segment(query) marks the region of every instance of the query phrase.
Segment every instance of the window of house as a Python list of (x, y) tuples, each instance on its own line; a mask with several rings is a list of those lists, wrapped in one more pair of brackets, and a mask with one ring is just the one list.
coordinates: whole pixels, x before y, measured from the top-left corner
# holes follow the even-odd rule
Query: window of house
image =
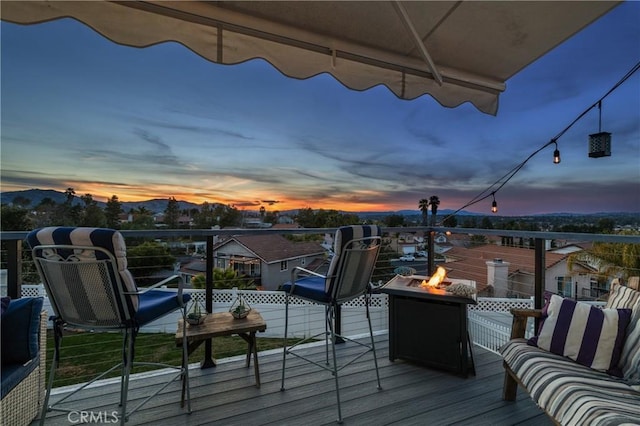
[(565, 297), (572, 297), (572, 277), (567, 277), (561, 276), (563, 277), (556, 277), (557, 285), (557, 291), (558, 295)]
[(288, 261), (284, 260), (285, 261), (281, 261), (280, 268), (281, 271), (285, 271), (288, 270)]

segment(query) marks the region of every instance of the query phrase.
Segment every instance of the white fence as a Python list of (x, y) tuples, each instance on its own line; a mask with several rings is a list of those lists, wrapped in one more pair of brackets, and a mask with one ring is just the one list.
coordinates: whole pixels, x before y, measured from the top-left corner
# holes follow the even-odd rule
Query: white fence
[[(469, 330), (474, 343), (494, 352), (510, 338), (511, 318), (509, 310), (513, 308), (533, 308), (533, 301), (529, 299), (489, 298), (479, 298), (477, 305), (469, 305)], [(275, 291), (241, 291), (248, 305), (260, 312), (267, 324), (267, 331), (260, 336), (267, 337), (282, 337), (284, 332), (284, 316), (285, 296), (283, 292)], [(324, 331), (324, 306), (293, 298), (290, 303), (290, 336), (300, 337), (309, 336)], [(368, 329), (364, 312), (364, 300), (359, 298), (342, 306), (342, 331), (344, 335), (353, 336), (367, 333)], [(386, 294), (376, 294), (371, 297), (370, 314), (374, 332), (388, 332), (388, 306)], [(141, 332), (156, 333), (175, 333), (179, 314), (177, 312), (141, 328)], [(229, 310), (237, 295), (236, 290), (213, 290), (213, 312), (223, 312)], [(44, 309), (51, 313), (53, 312), (43, 285), (22, 285), (22, 297), (44, 297)], [(191, 290), (184, 290), (192, 295), (192, 300), (205, 304), (205, 290)], [(164, 291), (175, 291), (170, 288)]]

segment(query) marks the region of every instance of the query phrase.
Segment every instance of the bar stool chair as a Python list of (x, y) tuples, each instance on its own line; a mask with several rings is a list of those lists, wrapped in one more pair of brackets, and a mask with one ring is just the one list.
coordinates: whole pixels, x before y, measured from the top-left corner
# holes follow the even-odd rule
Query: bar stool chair
[[(332, 373), (335, 380), (338, 415), (337, 422), (342, 423), (342, 417), (339, 381), (339, 371), (368, 353), (372, 351), (377, 381), (377, 388), (381, 389), (375, 345), (369, 312), (370, 292), (370, 281), (381, 245), (381, 230), (378, 226), (366, 225), (340, 227), (334, 237), (333, 257), (326, 275), (321, 275), (300, 267), (293, 268), (290, 281), (282, 286), (286, 294), (285, 311), (285, 326), (281, 389), (285, 391), (285, 371), (287, 355), (291, 355), (304, 360)], [(289, 302), (292, 296), (325, 306), (325, 331), (310, 337), (294, 345), (287, 347), (289, 315)], [(364, 295), (370, 338), (370, 343), (366, 344), (338, 334), (335, 324), (339, 321), (340, 307), (344, 303)], [(298, 346), (311, 340), (315, 340), (322, 335), (325, 339), (326, 363), (322, 364), (308, 358), (295, 350)], [(365, 349), (338, 366), (335, 345), (343, 341), (353, 342)], [(329, 360), (329, 341), (332, 355)]]
[[(126, 248), (123, 236), (117, 230), (98, 228), (49, 227), (31, 231), (27, 237), (27, 242), (32, 249), (33, 258), (55, 313), (54, 321), (55, 350), (40, 421), (41, 426), (48, 410), (71, 412), (80, 410), (57, 407), (70, 397), (111, 372), (120, 370), (121, 379), (119, 421), (124, 424), (130, 415), (176, 380), (181, 379), (186, 386), (187, 400), (187, 412), (191, 412), (190, 402), (186, 329), (186, 305), (190, 298), (190, 294), (183, 294), (181, 284), (177, 292), (155, 289), (177, 277), (173, 276), (143, 290), (138, 290), (134, 280), (127, 267)], [(122, 361), (50, 406), (49, 401), (54, 378), (59, 362), (63, 331), (65, 326), (98, 332), (103, 331), (119, 331), (123, 334)], [(183, 330), (182, 363), (180, 367), (160, 363), (136, 362), (135, 365), (151, 365), (175, 369), (175, 373), (153, 393), (149, 395), (132, 410), (126, 411), (130, 372), (134, 364), (135, 343), (139, 328), (174, 311), (180, 311), (183, 318)]]

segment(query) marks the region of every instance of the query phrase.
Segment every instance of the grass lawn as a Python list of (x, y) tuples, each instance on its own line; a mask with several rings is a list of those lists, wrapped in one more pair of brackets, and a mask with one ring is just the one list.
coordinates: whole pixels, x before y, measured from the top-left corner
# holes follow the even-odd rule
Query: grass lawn
[[(66, 332), (62, 340), (60, 362), (56, 374), (53, 387), (60, 387), (88, 381), (97, 375), (118, 363), (122, 358), (122, 333)], [(180, 366), (182, 350), (175, 344), (174, 334), (154, 333), (139, 333), (136, 339), (135, 362), (159, 362)], [(237, 355), (246, 354), (247, 344), (244, 340), (237, 336), (215, 337), (212, 345), (214, 358), (219, 359)], [(282, 347), (283, 339), (279, 338), (258, 338), (258, 351)], [(54, 342), (52, 331), (48, 331), (47, 342), (47, 381), (53, 356)], [(190, 355), (189, 359), (191, 363), (204, 359), (204, 344)], [(137, 373), (153, 369), (153, 367), (142, 366), (134, 369), (131, 373)], [(118, 377), (121, 373), (117, 370), (107, 377)]]

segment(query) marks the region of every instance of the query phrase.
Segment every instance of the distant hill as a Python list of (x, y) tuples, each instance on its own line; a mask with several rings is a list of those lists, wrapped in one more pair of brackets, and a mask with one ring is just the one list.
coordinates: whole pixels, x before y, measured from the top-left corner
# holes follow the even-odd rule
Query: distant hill
[[(63, 203), (66, 199), (65, 193), (60, 191), (36, 189), (28, 189), (30, 190), (2, 192), (0, 194), (0, 202), (4, 204), (11, 204), (17, 196), (30, 200), (30, 207), (34, 207), (40, 204), (43, 199), (49, 198), (58, 203)], [(123, 211), (127, 212), (132, 209), (143, 207), (152, 212), (157, 213), (164, 212), (168, 203), (168, 199), (152, 199), (132, 202), (122, 202)], [(637, 218), (637, 213), (621, 213), (608, 212), (587, 214), (573, 213), (555, 213), (520, 216), (518, 218), (570, 217), (588, 217), (592, 218), (605, 217), (631, 216)], [(417, 208), (414, 210), (406, 210), (379, 212), (343, 212), (356, 214), (362, 218), (373, 220), (381, 220), (387, 216), (392, 215), (400, 215), (410, 219), (421, 217), (421, 213)], [(180, 210), (192, 209), (194, 208), (199, 209), (200, 205), (194, 203), (183, 201), (178, 201)], [(477, 213), (464, 210), (456, 213), (456, 216), (486, 216), (486, 213)], [(454, 210), (447, 209), (439, 210), (438, 211), (438, 217), (444, 217), (454, 212)], [(287, 210), (279, 213), (293, 215), (297, 214), (298, 210)], [(74, 204), (84, 204), (79, 196), (75, 196)], [(106, 203), (101, 201), (97, 201), (98, 205), (104, 209)], [(505, 217), (500, 215), (492, 217)]]
[[(49, 198), (58, 203), (63, 203), (66, 199), (65, 193), (53, 190), (30, 189), (28, 190), (4, 192), (0, 193), (0, 199), (1, 203), (8, 204), (12, 203), (15, 198), (20, 196), (31, 201), (30, 207), (36, 207), (44, 198)], [(122, 202), (123, 211), (127, 212), (131, 209), (136, 209), (142, 206), (155, 213), (160, 213), (165, 211), (168, 203), (168, 199), (153, 199), (131, 202)], [(392, 215), (401, 215), (407, 217), (415, 216), (418, 217), (422, 215), (419, 210), (405, 210), (381, 212), (344, 212), (358, 214), (360, 217), (372, 219), (382, 219), (387, 216)], [(194, 203), (183, 201), (178, 201), (181, 210), (196, 208), (201, 206)], [(438, 216), (445, 216), (454, 212), (454, 210), (446, 210), (438, 210)], [(455, 214), (459, 216), (470, 215), (477, 215), (477, 213), (462, 211)], [(281, 211), (281, 214), (297, 214), (298, 209), (297, 210)], [(79, 195), (75, 197), (74, 204), (83, 204)], [(98, 205), (104, 209), (106, 203), (101, 201), (97, 201)]]
[[(64, 192), (52, 190), (30, 189), (28, 190), (4, 192), (0, 193), (0, 202), (4, 204), (11, 204), (16, 197), (19, 196), (31, 201), (29, 207), (34, 207), (40, 204), (45, 198), (49, 198), (59, 204), (66, 201), (66, 197)], [(122, 202), (122, 208), (126, 213), (131, 209), (136, 209), (142, 206), (151, 212), (158, 213), (164, 212), (168, 203), (168, 199), (154, 199), (150, 200), (129, 202)], [(182, 210), (186, 209), (199, 208), (199, 204), (183, 201), (178, 201), (179, 208)], [(76, 195), (73, 204), (83, 204), (80, 196)], [(106, 203), (101, 201), (96, 200), (98, 205), (104, 209)]]

